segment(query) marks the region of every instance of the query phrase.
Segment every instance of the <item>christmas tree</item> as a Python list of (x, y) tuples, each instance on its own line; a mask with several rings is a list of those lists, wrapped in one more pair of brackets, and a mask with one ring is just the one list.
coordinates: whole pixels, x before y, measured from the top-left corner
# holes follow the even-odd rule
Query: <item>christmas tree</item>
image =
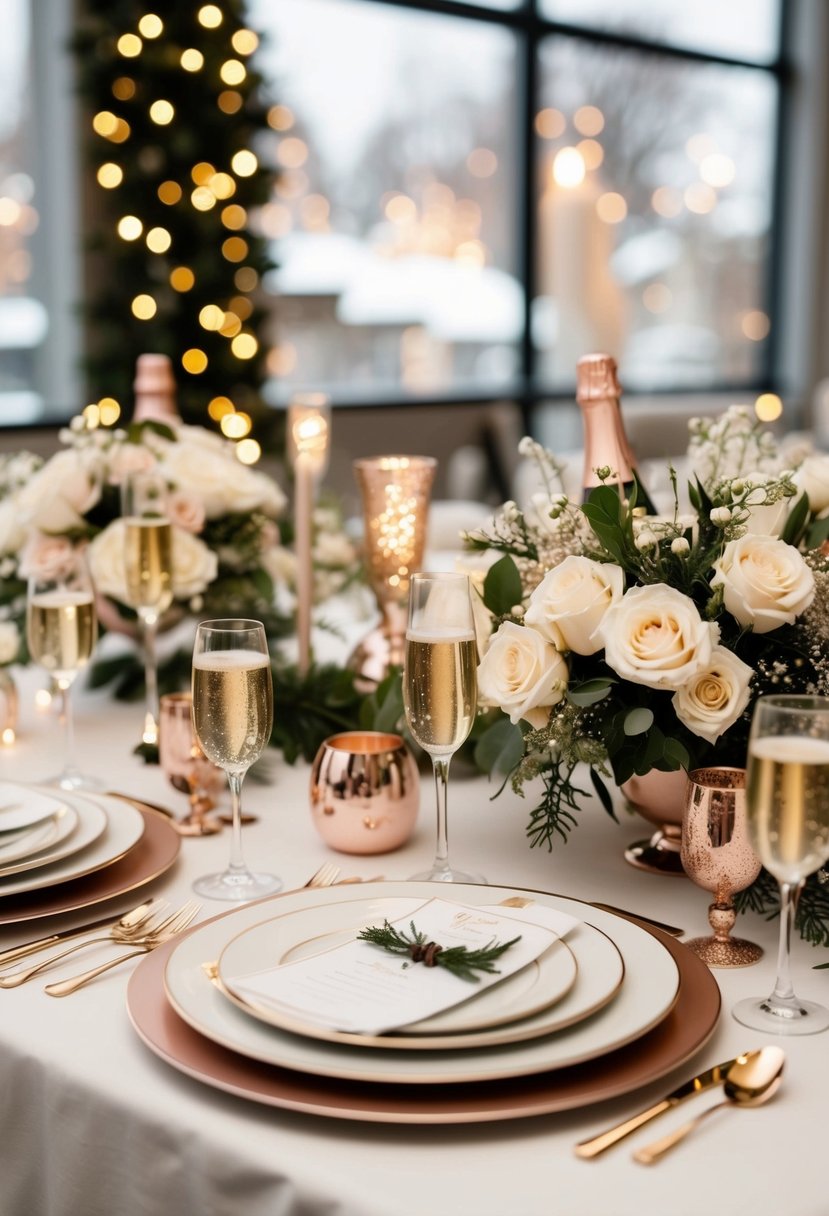
[(179, 410), (188, 421), (206, 423), (209, 415), (229, 437), (241, 439), (264, 414), (260, 391), (265, 373), (265, 352), (260, 333), (264, 314), (257, 300), (261, 276), (270, 267), (265, 240), (255, 232), (255, 212), (270, 196), (274, 173), (261, 162), (268, 113), (262, 78), (254, 66), (259, 36), (246, 25), (244, 0), (221, 0), (220, 4), (181, 3), (160, 5), (158, 14), (140, 0), (85, 0), (75, 41), (80, 87), (88, 110), (89, 256), (84, 308), (88, 329), (86, 366), (92, 398), (111, 396), (129, 413), (136, 357), (147, 351), (169, 354), (178, 381)]

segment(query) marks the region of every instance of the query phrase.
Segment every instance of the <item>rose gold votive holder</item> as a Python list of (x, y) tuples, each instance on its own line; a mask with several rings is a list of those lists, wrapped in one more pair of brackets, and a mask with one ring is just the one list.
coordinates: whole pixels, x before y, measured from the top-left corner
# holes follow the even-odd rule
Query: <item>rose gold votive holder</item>
[(312, 820), (323, 840), (335, 851), (353, 854), (379, 854), (397, 849), (407, 841), (414, 827), (419, 807), (419, 775), (414, 758), (400, 735), (375, 731), (352, 731), (334, 735), (321, 744), (313, 764), (310, 783), (310, 800)]
[(174, 826), (180, 835), (195, 836), (211, 835), (221, 830), (221, 824), (214, 819), (206, 819), (206, 813), (215, 806), (215, 799), (225, 787), (225, 774), (204, 755), (196, 739), (192, 718), (192, 695), (188, 692), (164, 694), (160, 700), (159, 723), (159, 760), (161, 768), (175, 789), (189, 796), (190, 809), (185, 818), (174, 820)]

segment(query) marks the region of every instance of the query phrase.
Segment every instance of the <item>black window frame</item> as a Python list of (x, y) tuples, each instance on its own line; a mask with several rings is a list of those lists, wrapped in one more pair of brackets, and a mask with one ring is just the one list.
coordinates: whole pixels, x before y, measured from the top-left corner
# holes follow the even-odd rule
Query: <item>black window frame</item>
[[(751, 381), (710, 383), (695, 389), (687, 386), (659, 388), (659, 396), (714, 396), (726, 393), (751, 393), (780, 390), (781, 330), (775, 316), (783, 272), (782, 236), (786, 178), (785, 135), (791, 104), (791, 0), (780, 0), (777, 57), (768, 63), (726, 54), (693, 49), (630, 34), (554, 20), (539, 12), (539, 0), (523, 0), (518, 8), (507, 10), (487, 8), (460, 0), (360, 0), (366, 4), (401, 8), (482, 22), (510, 30), (517, 36), (516, 145), (519, 149), (518, 275), (524, 294), (524, 319), (518, 382), (489, 393), (448, 391), (432, 397), (404, 393), (367, 398), (366, 392), (349, 394), (357, 402), (387, 409), (402, 404), (441, 406), (494, 403), (512, 399), (520, 405), (525, 431), (533, 433), (533, 413), (540, 404), (572, 399), (575, 383), (570, 390), (545, 388), (536, 378), (536, 351), (532, 338), (531, 316), (537, 279), (538, 191), (536, 117), (539, 107), (539, 67), (541, 44), (554, 35), (617, 49), (637, 51), (679, 61), (750, 69), (767, 73), (777, 83), (777, 109), (772, 152), (773, 172), (769, 247), (763, 305), (771, 323), (769, 337), (764, 343), (761, 369)], [(349, 405), (348, 397), (334, 397), (334, 405)]]

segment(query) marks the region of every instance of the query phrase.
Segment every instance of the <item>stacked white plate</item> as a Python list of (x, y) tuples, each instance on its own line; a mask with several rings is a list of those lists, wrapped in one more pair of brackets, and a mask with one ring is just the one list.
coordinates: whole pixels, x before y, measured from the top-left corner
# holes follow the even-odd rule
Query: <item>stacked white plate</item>
[(5, 898), (43, 889), (90, 874), (119, 860), (138, 844), (144, 832), (145, 822), (140, 812), (127, 803), (117, 804), (117, 814), (112, 813), (111, 799), (85, 793), (60, 791), (8, 782), (0, 782), (0, 907)]

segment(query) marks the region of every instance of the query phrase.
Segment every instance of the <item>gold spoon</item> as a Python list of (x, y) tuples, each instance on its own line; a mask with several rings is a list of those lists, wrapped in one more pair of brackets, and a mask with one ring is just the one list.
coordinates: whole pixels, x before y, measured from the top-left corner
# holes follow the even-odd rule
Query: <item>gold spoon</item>
[(757, 1106), (771, 1098), (781, 1083), (785, 1059), (784, 1052), (777, 1046), (767, 1046), (761, 1049), (738, 1056), (727, 1072), (724, 1084), (725, 1100), (710, 1107), (699, 1116), (663, 1137), (636, 1151), (633, 1155), (637, 1162), (648, 1165), (653, 1164), (683, 1139), (714, 1111), (733, 1105), (742, 1106)]

